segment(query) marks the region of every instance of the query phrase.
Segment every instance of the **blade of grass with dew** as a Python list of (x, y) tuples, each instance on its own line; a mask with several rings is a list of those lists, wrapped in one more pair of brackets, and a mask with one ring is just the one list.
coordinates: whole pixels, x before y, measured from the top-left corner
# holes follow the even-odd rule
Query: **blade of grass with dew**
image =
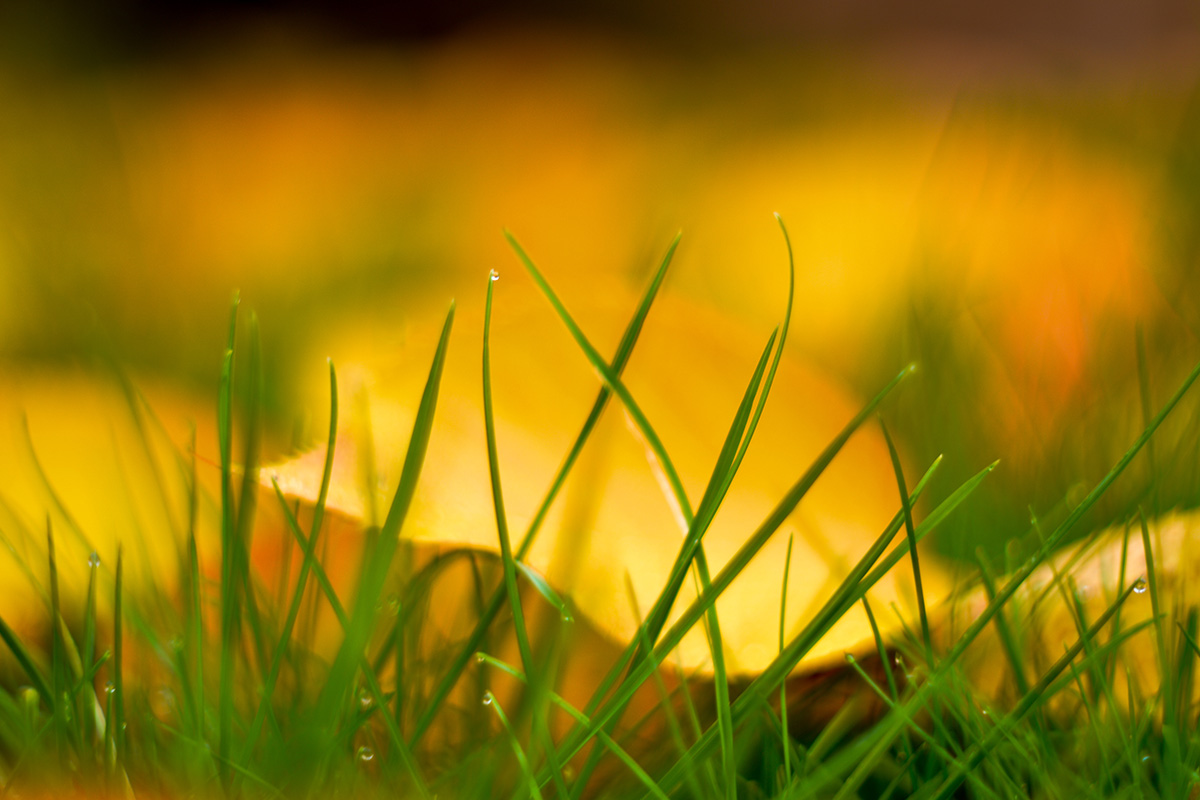
[(107, 725), (111, 726), (114, 752), (114, 777), (123, 777), (125, 768), (127, 747), (125, 722), (126, 718), (124, 674), (123, 598), (123, 579), (124, 567), (123, 548), (118, 546), (115, 577), (113, 623), (113, 703), (111, 712), (107, 718)]
[[(667, 797), (644, 769), (614, 740), (603, 731), (596, 728), (596, 734), (599, 741), (625, 765), (652, 795), (660, 800), (667, 800)], [(477, 654), (477, 659), (481, 662), (498, 669), (522, 683), (527, 683), (527, 678), (524, 672), (488, 654), (482, 652)], [(557, 693), (549, 692), (550, 698), (553, 703), (583, 726), (593, 728), (592, 722), (581, 712)]]
[(450, 305), (418, 408), (396, 491), (372, 553), (360, 577), (355, 605), (342, 644), (339, 648), (317, 700), (315, 712), (318, 729), (334, 730), (342, 711), (344, 702), (361, 661), (374, 624), (376, 609), (393, 557), (398, 546), (399, 535), (416, 490), (431, 432), (454, 314), (454, 304)]
[[(320, 562), (312, 552), (303, 531), (277, 482), (271, 481), (289, 530), (307, 559), (311, 561), (310, 568), (332, 609), (343, 632), (349, 630), (350, 620)], [(419, 794), (424, 798), (430, 798), (431, 794), (419, 772), (412, 750), (404, 739), (397, 718), (381, 713), (382, 717), (390, 739), (400, 756), (405, 768), (414, 779)], [(359, 665), (373, 703), (379, 709), (384, 709), (386, 700), (375, 669), (363, 654)]]
[(97, 573), (99, 566), (99, 557), (94, 552), (88, 559), (88, 582), (84, 613), (84, 633), (81, 657), (86, 673), (79, 678), (79, 688), (83, 696), (83, 705), (86, 710), (81, 715), (83, 749), (81, 758), (85, 756), (94, 762), (94, 749), (95, 715), (93, 711), (97, 701), (92, 680), (88, 673), (92, 672), (95, 663), (97, 580)]
[[(288, 648), (304, 595), (311, 566), (315, 559), (315, 547), (322, 523), (330, 485), (336, 444), (338, 416), (338, 392), (336, 371), (332, 360), (327, 360), (330, 388), (330, 417), (327, 440), (327, 446), (319, 491), (313, 511), (311, 530), (304, 550), (300, 570), (278, 641), (275, 646), (268, 671), (263, 681), (261, 699), (245, 741), (239, 764), (247, 765), (253, 748), (257, 742), (271, 702), (284, 655)], [(278, 496), (278, 485), (273, 485)]]
[[(872, 632), (873, 638), (886, 680), (890, 699), (895, 703), (899, 701), (899, 692), (894, 673), (894, 666), (889, 658), (886, 646), (868, 599), (865, 594), (862, 599), (862, 605)], [(914, 789), (919, 783), (914, 764), (912, 762), (913, 749), (910, 737), (905, 733), (902, 744), (901, 754), (909, 763), (909, 776), (911, 785)], [(786, 686), (786, 681), (781, 688), (781, 699)], [(781, 652), (783, 648), (783, 638), (781, 629)]]
[[(526, 674), (532, 678), (535, 697), (532, 704), (536, 709), (540, 704), (537, 695), (544, 690), (537, 672), (516, 580), (516, 569), (510, 542), (499, 465), (498, 447), (496, 439), (491, 374), (491, 321), (495, 286), (498, 275), (493, 270), (488, 277), (484, 316), (482, 355), (483, 410), (491, 492), (504, 576), (504, 584), (513, 621), (518, 650)], [(548, 759), (552, 778), (561, 798), (569, 796), (555, 748), (541, 714), (535, 714), (532, 724)], [(507, 723), (501, 711), (497, 710), (507, 728)], [(523, 762), (522, 766), (528, 771), (528, 764)]]
[[(958, 757), (943, 746), (940, 739), (918, 724), (913, 716), (908, 715), (896, 697), (891, 695), (890, 691), (886, 693), (860, 664), (853, 654), (846, 653), (846, 661), (870, 689), (889, 709), (902, 716), (906, 724), (908, 733), (916, 734), (935, 755), (948, 765), (957, 763)], [(997, 796), (988, 786), (968, 773), (972, 783), (972, 789), (986, 796)], [(914, 783), (914, 791), (918, 784)], [(915, 767), (910, 763), (910, 769)]]
[(492, 692), (488, 691), (483, 700), (484, 705), (493, 708), (503, 728), (516, 757), (519, 766), (525, 778), (530, 793), (535, 800), (542, 800), (542, 795), (525, 753), (502, 708)]
[[(707, 608), (746, 566), (793, 511), (828, 465), (858, 428), (901, 381), (912, 372), (906, 369), (889, 382), (843, 429), (802, 475), (715, 578), (711, 587), (689, 607), (655, 649), (655, 665), (682, 640), (684, 633), (697, 622)], [(571, 757), (586, 741), (580, 731), (573, 729), (566, 740), (572, 744), (563, 748)], [(629, 686), (624, 686), (607, 703), (611, 710), (620, 702), (628, 702), (633, 693)], [(643, 663), (637, 675), (631, 674), (625, 682), (640, 685), (654, 668)], [(627, 661), (635, 651), (636, 646), (631, 643), (610, 675), (624, 669), (623, 660)], [(939, 462), (935, 463), (914, 492), (915, 497)], [(594, 720), (598, 718), (590, 706), (586, 711)], [(602, 684), (601, 690), (595, 694), (600, 698), (606, 690)], [(599, 723), (607, 724), (607, 717)]]
[[(504, 586), (496, 589), (470, 635), (432, 693), (431, 700), (416, 722), (410, 744), (414, 746), (428, 729), (443, 703), (484, 638), (505, 600)], [(606, 386), (602, 386), (585, 421), (551, 483), (524, 535), (516, 553), (516, 561), (522, 561), (532, 547), (548, 513), (608, 403), (612, 391)], [(612, 369), (617, 376), (622, 374), (671, 263), (680, 240), (677, 234), (643, 295), (633, 316), (626, 327), (612, 361)]]
[(1164, 630), (1160, 587), (1154, 561), (1154, 549), (1150, 532), (1144, 511), (1139, 506), (1138, 513), (1144, 550), (1144, 558), (1147, 572), (1146, 579), (1150, 595), (1156, 640), (1159, 682), (1158, 693), (1162, 705), (1163, 769), (1164, 795), (1177, 797), (1177, 788), (1181, 780), (1179, 773), (1178, 708), (1176, 701), (1176, 677), (1169, 654), (1168, 641), (1168, 630)]
[[(767, 702), (770, 695), (828, 630), (880, 580), (890, 568), (881, 558), (885, 549), (903, 525), (903, 511), (897, 513), (884, 531), (854, 567), (831, 597), (788, 646), (739, 696), (732, 709), (736, 726), (754, 706)], [(989, 466), (959, 487), (924, 519), (916, 531), (918, 541), (934, 529), (951, 513), (971, 496), (994, 467)], [(715, 745), (714, 729), (710, 729), (660, 782), (666, 791), (672, 791), (677, 784), (681, 773), (697, 760), (707, 757)], [(911, 494), (910, 504), (919, 496), (941, 460), (936, 460)], [(892, 567), (901, 557), (898, 546), (892, 553)], [(697, 602), (711, 602), (710, 598), (702, 597)], [(674, 640), (664, 636), (664, 645)], [(675, 627), (687, 620), (686, 615)], [(719, 577), (713, 588), (722, 582)]]
[[(309, 564), (309, 568), (315, 576), (343, 631), (349, 631), (350, 620), (335, 592), (320, 562), (316, 557), (293, 512), (277, 482), (273, 481), (273, 486), (287, 525)], [(399, 728), (399, 718), (380, 712), (392, 743), (413, 780), (421, 797), (428, 798), (432, 795), (419, 771), (417, 763)], [(365, 655), (360, 655), (360, 664), (370, 697), (376, 708), (385, 709), (386, 698), (380, 687), (375, 668), (369, 662)]]

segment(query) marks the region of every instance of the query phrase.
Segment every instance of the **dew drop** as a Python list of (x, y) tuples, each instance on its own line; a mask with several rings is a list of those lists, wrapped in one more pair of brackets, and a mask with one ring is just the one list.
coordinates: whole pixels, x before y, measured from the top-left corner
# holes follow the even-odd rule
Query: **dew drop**
[(105, 685), (104, 690), (107, 695), (111, 695), (115, 693), (116, 690), (115, 685), (112, 681), (108, 681)]
[(1133, 589), (1134, 593), (1139, 594), (1144, 594), (1147, 590), (1148, 586), (1145, 580), (1140, 578), (1133, 584)]
[(489, 274), (490, 280), (494, 282), (498, 280), (500, 276), (497, 270), (491, 269)]
[(847, 663), (854, 664), (856, 663), (856, 659), (852, 653), (845, 653), (845, 659)]
[(368, 711), (373, 707), (374, 701), (370, 693), (365, 689), (360, 689), (358, 696), (358, 701), (361, 711)]
[(486, 706), (492, 704), (493, 700), (493, 696), (490, 691), (485, 693), (481, 703)]
[(390, 615), (394, 617), (399, 615), (401, 608), (401, 602), (399, 596), (395, 594), (389, 596), (387, 603), (387, 610)]
[(568, 612), (564, 610), (561, 615), (561, 619), (563, 623), (573, 623), (574, 619), (572, 615)]
[(373, 750), (369, 747), (364, 745), (359, 747), (357, 751), (357, 759), (363, 763), (368, 763), (373, 760), (375, 755)]
[(92, 569), (96, 568), (100, 565), (101, 561), (99, 554), (95, 550), (88, 556), (88, 564)]
[(487, 661), (487, 657), (482, 653), (476, 653), (475, 659), (477, 663), (484, 663)]

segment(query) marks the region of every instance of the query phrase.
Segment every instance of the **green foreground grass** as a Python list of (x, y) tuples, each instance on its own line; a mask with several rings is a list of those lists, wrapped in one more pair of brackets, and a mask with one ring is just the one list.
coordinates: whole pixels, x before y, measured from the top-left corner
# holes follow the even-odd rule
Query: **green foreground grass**
[[(946, 608), (925, 608), (916, 544), (965, 502), (996, 465), (983, 470), (918, 518), (916, 502), (936, 476), (937, 460), (911, 486), (888, 435), (897, 483), (895, 516), (816, 615), (789, 641), (780, 624), (779, 653), (769, 668), (747, 683), (727, 680), (716, 600), (786, 520), (856, 430), (871, 421), (914, 371), (906, 367), (876, 395), (812, 463), (722, 570), (711, 572), (702, 543), (753, 438), (786, 343), (791, 308), (765, 345), (700, 500), (689, 499), (662, 443), (621, 377), (675, 253), (677, 238), (658, 267), (611, 360), (594, 349), (521, 246), (510, 236), (515, 251), (604, 384), (529, 527), (516, 539), (507, 522), (491, 399), (489, 325), (482, 342), (485, 422), (500, 557), (495, 565), (479, 554), (448, 552), (413, 570), (403, 532), (430, 436), (455, 308), (450, 308), (431, 363), (395, 494), (382, 525), (369, 533), (353, 597), (339, 597), (320, 558), (338, 424), (337, 377), (330, 363), (331, 414), (323, 480), (305, 526), (292, 500), (260, 486), (262, 364), (255, 319), (240, 332), (235, 302), (219, 388), (220, 582), (206, 581), (198, 553), (197, 508), (202, 504), (194, 456), (182, 451), (175, 465), (191, 491), (190, 528), (178, 538), (179, 592), (125, 586), (123, 556), (112, 566), (92, 560), (84, 609), (61, 608), (54, 542), (64, 532), (47, 526), (48, 636), (24, 638), (2, 623), (0, 633), (15, 663), (14, 676), (0, 691), (0, 779), (5, 794), (61, 793), (252, 797), (365, 796), (582, 798), (603, 795), (661, 797), (1185, 797), (1200, 780), (1200, 740), (1193, 697), (1198, 615), (1171, 609), (1156, 573), (1124, 576), (1103, 612), (1089, 618), (1068, 575), (1056, 586), (1071, 608), (1078, 636), (1055, 660), (1036, 669), (1023, 656), (1032, 623), (1012, 601), (1130, 465), (1200, 375), (1198, 366), (1163, 407), (1146, 410), (1144, 432), (1081, 501), (1067, 507), (1030, 555), (997, 574), (984, 563), (977, 580), (989, 600), (950, 642), (936, 632)], [(621, 405), (654, 452), (689, 526), (671, 573), (635, 639), (626, 644), (588, 704), (573, 708), (558, 691), (559, 665), (571, 655), (570, 625), (534, 624), (534, 604), (569, 620), (571, 605), (522, 562), (598, 420), (613, 403)], [(899, 638), (849, 655), (841, 677), (857, 689), (818, 726), (796, 724), (788, 680), (794, 668), (840, 617), (866, 600), (868, 590), (892, 569), (911, 570), (919, 601), (919, 625)], [(477, 622), (469, 635), (431, 647), (422, 630), (422, 607), (441, 570), (463, 557), (475, 567)], [(249, 545), (260, 503), (279, 503), (299, 561), (298, 578), (266, 587), (250, 565)], [(713, 674), (669, 690), (659, 672), (688, 629), (702, 624), (711, 642)], [(1003, 693), (988, 696), (975, 687), (965, 657), (984, 634), (998, 636), (1006, 657)], [(1152, 640), (1160, 680), (1145, 693), (1123, 675), (1127, 650)], [(626, 712), (642, 685), (658, 685), (663, 699), (659, 713), (638, 721)], [(1148, 589), (1155, 612), (1149, 621), (1122, 628), (1121, 604)], [(342, 630), (333, 653), (319, 653), (312, 621), (326, 608)], [(699, 596), (668, 626), (680, 588), (696, 580)], [(1132, 523), (1149, 552), (1152, 540), (1143, 516)], [(447, 736), (447, 718), (468, 735)], [(152, 418), (131, 391), (139, 418)]]

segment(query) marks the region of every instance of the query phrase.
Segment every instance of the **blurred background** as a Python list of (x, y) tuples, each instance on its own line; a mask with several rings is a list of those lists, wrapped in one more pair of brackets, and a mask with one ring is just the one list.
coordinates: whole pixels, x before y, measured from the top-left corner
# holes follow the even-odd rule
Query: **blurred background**
[[(685, 234), (666, 291), (710, 307), (765, 335), (783, 314), (787, 257), (772, 211), (784, 216), (796, 247), (797, 289), (790, 350), (866, 398), (911, 360), (921, 372), (886, 413), (914, 468), (945, 452), (941, 495), (997, 457), (1004, 467), (940, 533), (939, 549), (961, 558), (1027, 533), (1031, 515), (1053, 519), (1097, 481), (1142, 429), (1145, 402), (1157, 410), (1200, 355), (1200, 9), (1182, 0), (987, 4), (855, 2), (529, 2), (162, 3), (134, 0), (81, 4), (20, 0), (0, 5), (0, 350), (9, 387), (5, 426), (29, 412), (33, 439), (61, 434), (79, 396), (78, 377), (116, 360), (164, 406), (164, 419), (190, 417), (210, 433), (231, 292), (236, 288), (261, 319), (267, 368), (268, 460), (319, 439), (324, 410), (309, 408), (329, 344), (353, 326), (398, 331), (454, 298), (477, 310), (488, 269), (520, 273), (500, 231), (510, 227), (568, 299), (585, 305), (590, 286), (615, 282), (637, 291), (678, 229)], [(1154, 510), (1200, 503), (1197, 404), (1189, 400), (1159, 442), (1097, 510), (1090, 524), (1104, 524), (1140, 504)]]

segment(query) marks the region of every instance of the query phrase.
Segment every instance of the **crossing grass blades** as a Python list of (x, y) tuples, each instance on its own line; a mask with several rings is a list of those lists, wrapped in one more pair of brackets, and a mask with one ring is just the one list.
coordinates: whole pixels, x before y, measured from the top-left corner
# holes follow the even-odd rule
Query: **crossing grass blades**
[[(23, 638), (1, 621), (0, 633), (15, 665), (0, 692), (0, 786), (14, 797), (75, 791), (86, 795), (276, 797), (377, 796), (582, 798), (602, 795), (711, 798), (760, 797), (1185, 797), (1200, 777), (1200, 736), (1191, 697), (1197, 633), (1194, 614), (1180, 637), (1159, 605), (1156, 574), (1130, 580), (1104, 614), (1080, 626), (1078, 640), (1032, 680), (1023, 668), (1012, 671), (1016, 702), (1000, 708), (979, 697), (962, 665), (963, 656), (986, 628), (995, 624), (1014, 659), (1023, 621), (1005, 606), (1137, 456), (1200, 374), (1195, 370), (1101, 481), (1044, 538), (1031, 557), (1002, 580), (984, 570), (990, 602), (952, 645), (936, 648), (924, 599), (918, 591), (921, 628), (895, 643), (876, 635), (876, 652), (849, 656), (845, 668), (880, 711), (868, 716), (835, 713), (816, 733), (789, 728), (786, 685), (793, 668), (889, 569), (920, 569), (914, 546), (969, 498), (995, 465), (985, 468), (918, 519), (915, 502), (936, 477), (937, 461), (911, 486), (892, 448), (898, 490), (895, 517), (798, 635), (786, 641), (781, 626), (779, 653), (769, 667), (748, 683), (728, 680), (715, 601), (780, 527), (846, 443), (912, 375), (907, 367), (879, 391), (795, 482), (730, 561), (713, 575), (702, 542), (755, 433), (786, 343), (791, 307), (763, 350), (698, 504), (686, 495), (669, 454), (621, 378), (678, 245), (673, 241), (609, 360), (592, 346), (523, 248), (508, 234), (515, 252), (604, 383), (528, 528), (516, 539), (506, 517), (492, 402), (489, 335), (494, 283), (488, 279), (483, 355), (483, 407), (499, 549), (498, 569), (480, 569), (474, 630), (415, 661), (408, 645), (420, 639), (422, 597), (452, 553), (413, 573), (397, 569), (405, 550), (404, 521), (421, 478), (455, 311), (449, 308), (431, 363), (393, 499), (380, 528), (370, 531), (352, 599), (338, 596), (320, 558), (338, 424), (337, 376), (329, 364), (331, 410), (322, 483), (306, 527), (282, 491), (260, 491), (262, 358), (255, 319), (240, 336), (235, 300), (221, 374), (218, 405), (220, 558), (218, 583), (205, 578), (197, 542), (200, 493), (194, 453), (180, 452), (173, 466), (190, 490), (189, 527), (179, 537), (176, 589), (127, 585), (123, 555), (110, 565), (92, 558), (84, 608), (63, 608), (54, 543), (64, 535), (87, 542), (64, 506), (47, 510), (68, 523), (46, 528), (48, 634)], [(618, 403), (651, 447), (689, 526), (668, 580), (639, 630), (584, 708), (572, 707), (555, 689), (556, 663), (571, 640), (528, 623), (531, 599), (570, 617), (569, 605), (522, 563), (606, 406)], [(712, 647), (711, 714), (664, 697), (659, 747), (646, 752), (626, 711), (635, 694), (695, 625), (706, 625)], [(255, 573), (249, 556), (258, 503), (278, 503), (301, 563), (295, 581), (267, 588)], [(1154, 696), (1118, 704), (1111, 666), (1121, 648), (1146, 627), (1153, 628), (1164, 679)], [(1148, 623), (1115, 632), (1111, 628), (1129, 594), (1147, 583), (1157, 612)], [(343, 631), (334, 653), (318, 654), (312, 624), (317, 605), (326, 605)], [(1087, 675), (1090, 714), (1064, 717), (1050, 712), (1060, 694), (1076, 692)], [(429, 747), (447, 714), (479, 733), (447, 748)], [(680, 587), (695, 575), (699, 596), (668, 626)], [(518, 661), (508, 663), (491, 650), (505, 636), (515, 636)], [(465, 682), (478, 700), (465, 709), (452, 700)], [(132, 389), (128, 399), (140, 420), (154, 416)], [(523, 692), (493, 692), (498, 679), (522, 684)], [(908, 674), (878, 665), (902, 661)]]

